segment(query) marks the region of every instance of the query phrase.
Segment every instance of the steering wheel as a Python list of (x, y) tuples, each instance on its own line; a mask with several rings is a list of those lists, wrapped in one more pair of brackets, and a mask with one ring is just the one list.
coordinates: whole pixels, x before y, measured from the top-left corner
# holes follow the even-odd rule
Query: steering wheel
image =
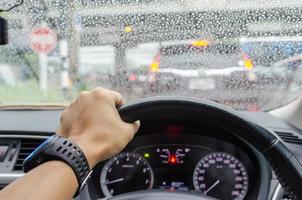
[[(154, 97), (139, 100), (126, 105), (119, 109), (119, 112), (123, 120), (127, 122), (132, 122), (137, 120), (160, 119), (179, 119), (197, 121), (206, 121), (228, 128), (240, 130), (233, 133), (253, 146), (266, 158), (277, 177), (284, 190), (294, 199), (302, 199), (302, 191), (301, 187), (302, 183), (302, 166), (292, 153), (275, 134), (264, 128), (250, 121), (236, 111), (216, 103), (198, 99), (182, 97)], [(148, 191), (126, 193), (112, 198), (112, 200), (121, 200), (162, 199), (170, 200), (174, 199), (196, 199), (196, 195), (189, 193), (174, 193), (162, 191), (157, 191), (152, 190)], [(209, 200), (213, 198), (198, 194), (198, 199)]]

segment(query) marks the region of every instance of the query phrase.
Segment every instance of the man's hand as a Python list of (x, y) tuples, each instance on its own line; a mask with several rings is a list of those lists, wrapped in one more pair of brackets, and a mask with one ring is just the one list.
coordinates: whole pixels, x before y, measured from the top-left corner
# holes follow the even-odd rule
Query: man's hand
[[(83, 151), (89, 163), (91, 169), (99, 162), (113, 156), (121, 151), (133, 137), (139, 127), (139, 122), (131, 123), (126, 123), (121, 120), (116, 108), (120, 106), (124, 103), (122, 96), (118, 93), (100, 88), (96, 88), (89, 92), (81, 92), (78, 98), (62, 113), (60, 126), (57, 132), (58, 135), (65, 137), (77, 143)], [(12, 183), (0, 191), (0, 199), (19, 200), (36, 200), (71, 199), (78, 188), (78, 182), (74, 173), (71, 167), (65, 163), (60, 161), (49, 161), (35, 168), (25, 175)]]
[(72, 103), (69, 106), (61, 115), (61, 122), (57, 134), (73, 141), (79, 145), (87, 158), (91, 169), (99, 162), (115, 155), (121, 151), (132, 139), (134, 135), (138, 130), (139, 126), (139, 122), (131, 123), (126, 123), (122, 121), (117, 111), (117, 107), (120, 107), (124, 102), (123, 98), (119, 93), (100, 88), (95, 88), (89, 92), (85, 91), (81, 92), (78, 98)]

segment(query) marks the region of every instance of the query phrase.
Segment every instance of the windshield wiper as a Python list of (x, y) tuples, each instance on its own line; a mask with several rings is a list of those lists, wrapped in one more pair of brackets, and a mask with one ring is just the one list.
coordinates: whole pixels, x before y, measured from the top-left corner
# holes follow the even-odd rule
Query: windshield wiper
[(17, 7), (22, 5), (24, 2), (24, 0), (20, 0), (20, 2), (14, 5), (7, 9), (0, 9), (0, 12), (8, 12)]

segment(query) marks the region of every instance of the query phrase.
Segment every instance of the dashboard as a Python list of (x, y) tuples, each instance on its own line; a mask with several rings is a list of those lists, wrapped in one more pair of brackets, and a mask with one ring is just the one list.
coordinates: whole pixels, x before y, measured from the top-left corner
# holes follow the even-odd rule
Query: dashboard
[(101, 163), (97, 166), (93, 175), (93, 180), (89, 183), (90, 194), (94, 194), (96, 198), (110, 197), (129, 192), (153, 189), (157, 190), (178, 191), (200, 193), (220, 199), (230, 200), (257, 199), (261, 184), (260, 165), (256, 152), (245, 143), (238, 138), (232, 136), (225, 130), (204, 125), (187, 123), (174, 121), (175, 122), (165, 122), (154, 127), (154, 122), (145, 122), (140, 131), (132, 142), (127, 146), (125, 150), (116, 156), (108, 160)]
[[(243, 200), (281, 199), (283, 195), (282, 188), (271, 169), (262, 155), (247, 143), (222, 126), (204, 123), (197, 123), (186, 121), (164, 120), (156, 121), (142, 121), (140, 130), (132, 141), (121, 153), (114, 157), (98, 164), (95, 168), (87, 186), (75, 200), (93, 200), (105, 198), (133, 191), (146, 190), (160, 190), (189, 192), (199, 194), (203, 193), (216, 198)], [(23, 174), (22, 169), (22, 161), (28, 154), (48, 137), (53, 134), (58, 126), (61, 109), (55, 110), (4, 110), (0, 112), (0, 189)], [(302, 144), (302, 131), (289, 124), (266, 113), (259, 113), (241, 112), (252, 121), (277, 133), (302, 163), (302, 154), (301, 150)]]

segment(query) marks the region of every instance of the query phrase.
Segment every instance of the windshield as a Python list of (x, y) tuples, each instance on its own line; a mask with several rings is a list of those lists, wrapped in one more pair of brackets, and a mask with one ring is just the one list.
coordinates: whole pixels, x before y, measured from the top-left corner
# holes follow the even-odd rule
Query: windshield
[[(128, 101), (144, 97), (173, 95), (202, 98), (218, 102), (239, 110), (259, 111), (272, 109), (290, 103), (300, 95), (302, 87), (302, 20), (301, 16), (302, 4), (300, 0), (287, 1), (283, 0), (172, 0), (168, 1), (162, 0), (25, 0), (23, 4), (7, 12), (2, 12), (0, 16), (8, 21), (8, 45), (0, 45), (0, 104), (24, 104), (67, 103), (73, 100), (79, 91), (86, 90), (98, 86), (119, 91)], [(1, 0), (0, 9), (7, 9), (21, 2), (20, 0)], [(6, 35), (1, 24), (0, 36)]]

